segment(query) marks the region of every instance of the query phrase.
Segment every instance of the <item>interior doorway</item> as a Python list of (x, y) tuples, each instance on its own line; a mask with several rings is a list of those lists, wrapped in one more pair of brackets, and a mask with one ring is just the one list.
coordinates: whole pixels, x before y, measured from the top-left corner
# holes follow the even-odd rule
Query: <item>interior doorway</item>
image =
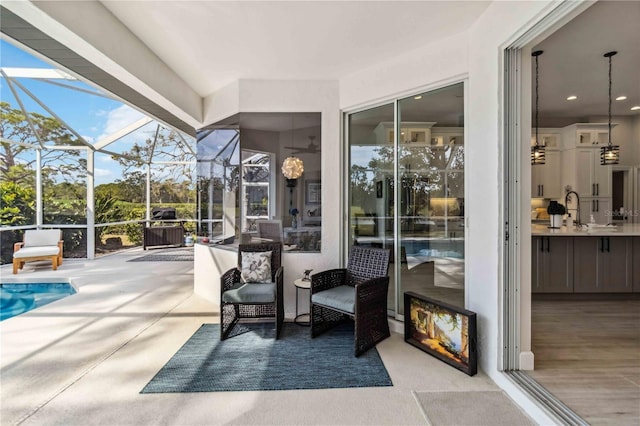
[[(535, 196), (531, 190), (532, 171), (530, 145), (532, 135), (533, 73), (531, 54), (536, 49), (551, 51), (550, 47), (541, 48), (542, 42), (591, 7), (589, 18), (600, 8), (619, 7), (621, 2), (600, 2), (571, 8), (559, 7), (535, 25), (529, 32), (505, 51), (505, 180), (505, 228), (509, 237), (505, 244), (505, 284), (504, 339), (506, 349), (503, 359), (504, 370), (519, 370), (510, 374), (530, 393), (558, 417), (570, 424), (587, 422), (615, 424), (637, 421), (640, 417), (639, 388), (637, 383), (622, 382), (612, 385), (611, 378), (614, 373), (624, 380), (631, 374), (623, 368), (630, 365), (637, 368), (640, 343), (631, 325), (638, 322), (639, 309), (633, 304), (635, 297), (627, 293), (605, 298), (600, 294), (533, 295), (532, 276), (534, 254), (532, 246), (532, 198), (540, 198), (543, 206), (564, 196), (565, 184), (559, 197)], [(611, 220), (615, 220), (614, 193), (618, 213), (625, 203), (637, 203), (637, 190), (624, 182), (636, 183), (633, 166), (611, 170), (610, 203), (606, 208)], [(616, 335), (617, 339), (603, 354), (587, 346), (600, 331), (607, 338)], [(602, 114), (593, 113), (579, 116), (573, 123), (602, 121)], [(560, 122), (560, 114), (556, 114), (556, 122), (540, 126), (563, 129), (571, 124)], [(629, 353), (615, 351), (621, 345), (631, 348)], [(583, 44), (595, 46), (574, 34), (574, 39)], [(621, 309), (622, 301), (630, 299), (632, 304)], [(566, 80), (576, 79), (577, 72), (565, 76)], [(630, 333), (621, 333), (624, 324), (628, 324)], [(600, 79), (590, 81), (593, 86), (602, 85)], [(562, 69), (562, 65), (555, 61), (553, 68)], [(557, 132), (564, 139), (567, 129)], [(588, 362), (589, 366), (575, 362), (580, 359)], [(567, 395), (577, 395), (578, 403)], [(634, 152), (635, 147), (630, 146), (629, 152)], [(562, 363), (553, 365), (554, 359)], [(534, 370), (527, 374), (523, 370)]]

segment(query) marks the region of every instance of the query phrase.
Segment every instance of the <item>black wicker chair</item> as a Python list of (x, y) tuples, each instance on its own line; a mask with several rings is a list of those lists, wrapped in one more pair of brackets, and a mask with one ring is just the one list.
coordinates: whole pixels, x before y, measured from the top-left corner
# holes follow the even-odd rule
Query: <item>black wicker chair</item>
[[(221, 340), (228, 338), (234, 327), (240, 319), (249, 318), (275, 318), (276, 338), (278, 340), (284, 319), (283, 292), (283, 269), (281, 261), (282, 242), (266, 242), (253, 244), (240, 244), (238, 250), (238, 268), (230, 269), (221, 276), (221, 304), (220, 308), (221, 316), (220, 322)], [(271, 263), (272, 283), (241, 283), (242, 252), (266, 252), (271, 251)], [(273, 298), (270, 293), (265, 295), (269, 288), (273, 289)]]
[(359, 356), (390, 335), (387, 317), (387, 295), (389, 282), (388, 271), (390, 250), (358, 246), (352, 246), (347, 268), (323, 271), (312, 275), (310, 296), (311, 316), (311, 336), (315, 337), (329, 330), (350, 317), (355, 322), (354, 341), (355, 357)]

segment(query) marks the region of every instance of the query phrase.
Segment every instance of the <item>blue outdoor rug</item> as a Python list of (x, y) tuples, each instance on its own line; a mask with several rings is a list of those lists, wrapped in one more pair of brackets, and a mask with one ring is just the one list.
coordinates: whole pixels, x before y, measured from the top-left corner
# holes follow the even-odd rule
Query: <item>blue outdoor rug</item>
[(218, 324), (203, 324), (144, 388), (140, 393), (166, 393), (277, 390), (393, 386), (391, 380), (375, 347), (356, 359), (353, 354), (353, 323), (346, 323), (314, 339), (310, 337), (309, 328), (285, 322), (279, 341), (274, 339), (275, 332), (273, 323), (259, 324), (242, 324), (248, 331), (220, 343)]

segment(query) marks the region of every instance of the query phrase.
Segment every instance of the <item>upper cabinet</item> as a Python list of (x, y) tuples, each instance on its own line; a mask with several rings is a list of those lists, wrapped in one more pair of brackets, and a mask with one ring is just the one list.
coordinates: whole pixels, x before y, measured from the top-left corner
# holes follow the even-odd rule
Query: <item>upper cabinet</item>
[[(402, 122), (400, 130), (400, 143), (404, 144), (427, 145), (431, 145), (431, 128), (436, 122)], [(395, 135), (394, 122), (381, 122), (374, 130), (378, 143), (384, 143), (393, 144)]]
[(608, 123), (579, 123), (563, 128), (563, 144), (566, 149), (563, 153), (563, 165), (562, 180), (565, 185), (569, 185), (588, 203), (587, 197), (597, 197), (602, 198), (601, 202), (596, 202), (594, 208), (597, 213), (599, 204), (607, 205), (610, 201), (603, 198), (611, 198), (611, 166), (604, 166), (600, 164), (600, 148), (608, 143)]
[(577, 123), (563, 128), (563, 137), (564, 147), (567, 149), (585, 147), (601, 147), (608, 144), (608, 123)]
[[(561, 134), (560, 129), (552, 128), (538, 128), (538, 144), (550, 150), (557, 150), (561, 148)], [(532, 147), (535, 146), (535, 129), (532, 129), (531, 144)]]
[(464, 127), (435, 127), (431, 129), (431, 145), (434, 146), (462, 145), (464, 145)]
[(561, 178), (561, 171), (562, 167), (561, 160), (561, 151), (547, 149), (545, 156), (545, 164), (535, 165), (531, 165), (531, 197), (536, 198), (548, 198), (555, 199), (563, 197)]
[(600, 164), (600, 150), (584, 148), (579, 148), (575, 150), (576, 162), (576, 173), (575, 190), (580, 196), (587, 197), (611, 197), (611, 166), (604, 166)]
[[(543, 128), (538, 128), (538, 144), (546, 148), (545, 160), (545, 164), (531, 165), (531, 197), (536, 198), (549, 198), (554, 199), (563, 197), (561, 177), (562, 163), (562, 153), (558, 150), (561, 146), (561, 134), (559, 129)], [(531, 138), (531, 146), (535, 146), (535, 128)]]

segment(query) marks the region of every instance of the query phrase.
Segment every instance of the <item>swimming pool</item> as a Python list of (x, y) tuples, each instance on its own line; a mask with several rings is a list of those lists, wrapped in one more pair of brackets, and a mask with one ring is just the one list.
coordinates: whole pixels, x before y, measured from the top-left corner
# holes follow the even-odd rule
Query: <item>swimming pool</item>
[(60, 299), (76, 293), (76, 289), (68, 283), (4, 283), (0, 285), (0, 321), (16, 316)]

